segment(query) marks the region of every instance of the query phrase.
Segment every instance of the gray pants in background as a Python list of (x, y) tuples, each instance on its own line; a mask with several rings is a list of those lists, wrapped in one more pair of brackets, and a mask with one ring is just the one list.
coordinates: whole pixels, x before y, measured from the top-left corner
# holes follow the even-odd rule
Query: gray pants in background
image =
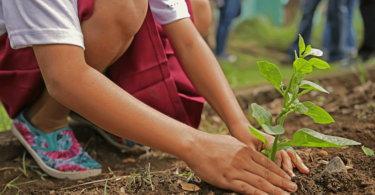
[[(347, 5), (349, 0), (329, 0), (328, 4), (327, 13), (327, 21), (329, 21), (331, 25), (330, 46), (330, 51), (327, 55), (328, 57), (328, 61), (335, 61), (343, 59), (347, 57), (347, 51), (345, 47), (347, 36), (347, 31), (346, 31), (348, 23), (347, 19), (348, 11)], [(296, 38), (289, 48), (287, 56), (289, 60), (294, 60), (294, 51), (299, 52), (298, 45), (298, 33), (305, 39), (306, 45), (310, 44), (310, 41), (313, 23), (313, 18), (317, 7), (321, 0), (304, 0), (302, 4), (302, 9), (303, 15)]]

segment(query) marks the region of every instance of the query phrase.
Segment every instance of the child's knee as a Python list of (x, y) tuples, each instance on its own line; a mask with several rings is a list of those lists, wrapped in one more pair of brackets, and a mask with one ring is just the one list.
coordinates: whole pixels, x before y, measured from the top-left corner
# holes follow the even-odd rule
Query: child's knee
[(100, 71), (102, 71), (114, 62), (127, 50), (135, 35), (141, 27), (147, 14), (148, 4), (148, 0), (95, 0), (94, 12), (90, 18), (82, 23), (82, 31), (83, 31), (86, 50), (85, 51), (85, 58), (87, 63), (91, 66)]

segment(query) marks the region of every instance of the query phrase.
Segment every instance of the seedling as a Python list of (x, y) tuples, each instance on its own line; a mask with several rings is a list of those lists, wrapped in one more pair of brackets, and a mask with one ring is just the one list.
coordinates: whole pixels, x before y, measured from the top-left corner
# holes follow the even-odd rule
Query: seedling
[(171, 180), (168, 174), (167, 173), (167, 177), (171, 185), (175, 185), (174, 184)]
[(366, 79), (368, 74), (368, 71), (362, 66), (362, 62), (360, 61), (358, 61), (356, 62), (357, 66), (357, 75), (362, 85), (364, 85), (366, 83)]
[(108, 176), (105, 183), (104, 190), (104, 195), (107, 195), (107, 185), (109, 177), (110, 176)]
[(22, 162), (22, 168), (20, 167), (5, 167), (0, 169), (0, 171), (10, 169), (15, 169), (21, 171), (27, 178), (27, 171), (26, 166), (27, 166), (25, 162), (25, 158), (26, 154), (24, 151)]
[(2, 195), (6, 190), (7, 188), (11, 189), (9, 188), (14, 188), (18, 189), (17, 193), (15, 194), (18, 195), (20, 191), (20, 190), (18, 186), (31, 183), (36, 181), (37, 180), (28, 181), (23, 183), (13, 184), (15, 181), (19, 179), (19, 176), (15, 178), (5, 185), (5, 186), (2, 192), (0, 192), (0, 195)]
[(252, 111), (252, 115), (257, 121), (265, 133), (276, 136), (273, 145), (269, 148), (267, 141), (263, 135), (253, 127), (249, 126), (250, 131), (266, 145), (266, 150), (261, 151), (273, 161), (275, 161), (276, 152), (282, 150), (289, 150), (296, 154), (292, 146), (317, 147), (323, 148), (328, 147), (341, 147), (349, 145), (361, 145), (358, 142), (343, 138), (325, 135), (319, 133), (310, 129), (304, 128), (297, 131), (289, 143), (286, 139), (279, 141), (280, 135), (284, 134), (285, 130), (283, 126), (285, 120), (288, 115), (293, 112), (299, 112), (312, 118), (316, 123), (323, 124), (334, 123), (334, 119), (322, 108), (309, 101), (301, 102), (297, 99), (313, 90), (325, 93), (329, 93), (324, 88), (313, 82), (305, 80), (306, 75), (312, 72), (314, 68), (323, 69), (330, 68), (329, 64), (322, 60), (317, 58), (312, 58), (308, 61), (303, 58), (309, 56), (322, 56), (323, 52), (317, 49), (313, 49), (310, 44), (306, 47), (303, 39), (300, 35), (299, 40), (299, 54), (295, 53), (295, 60), (293, 64), (294, 70), (289, 83), (285, 89), (282, 80), (282, 76), (277, 66), (271, 63), (263, 61), (258, 62), (259, 68), (264, 78), (271, 83), (282, 95), (284, 99), (283, 107), (274, 121), (270, 112), (255, 103), (251, 105)]

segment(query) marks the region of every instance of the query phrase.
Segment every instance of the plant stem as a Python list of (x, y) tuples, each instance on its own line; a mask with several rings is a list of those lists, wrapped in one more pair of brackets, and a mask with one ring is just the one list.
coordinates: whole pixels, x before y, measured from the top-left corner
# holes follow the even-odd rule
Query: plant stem
[(295, 76), (295, 73), (293, 73), (293, 74), (288, 85), (286, 91), (285, 89), (284, 98), (284, 109), (286, 107), (287, 103), (285, 100), (286, 95), (287, 96), (292, 84), (292, 82)]
[[(275, 138), (274, 142), (272, 146), (270, 159), (271, 159), (274, 163), (277, 150), (278, 143), (280, 136), (281, 135), (276, 135)], [(276, 117), (275, 122), (276, 125), (280, 125), (283, 126), (284, 121), (285, 117), (284, 116), (289, 114), (294, 111), (287, 110), (287, 112), (282, 112)], [(285, 105), (285, 100), (284, 102), (284, 108), (286, 108), (290, 105)], [(290, 87), (290, 82), (288, 86), (288, 90)], [(278, 121), (280, 119), (281, 117), (281, 120), (279, 124)], [(292, 80), (294, 76), (294, 74), (293, 73)], [(294, 96), (292, 100), (294, 101)], [(288, 91), (287, 89), (286, 94)]]
[(274, 163), (276, 154), (277, 149), (278, 141), (280, 137), (280, 135), (276, 135), (275, 138), (272, 148), (271, 156), (270, 158)]

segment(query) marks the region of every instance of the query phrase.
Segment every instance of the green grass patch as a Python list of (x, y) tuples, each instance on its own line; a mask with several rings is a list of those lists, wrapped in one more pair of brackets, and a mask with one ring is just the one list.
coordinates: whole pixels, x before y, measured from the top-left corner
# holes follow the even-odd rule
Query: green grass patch
[(0, 102), (0, 132), (5, 131), (10, 129), (12, 121), (9, 117), (2, 104)]

